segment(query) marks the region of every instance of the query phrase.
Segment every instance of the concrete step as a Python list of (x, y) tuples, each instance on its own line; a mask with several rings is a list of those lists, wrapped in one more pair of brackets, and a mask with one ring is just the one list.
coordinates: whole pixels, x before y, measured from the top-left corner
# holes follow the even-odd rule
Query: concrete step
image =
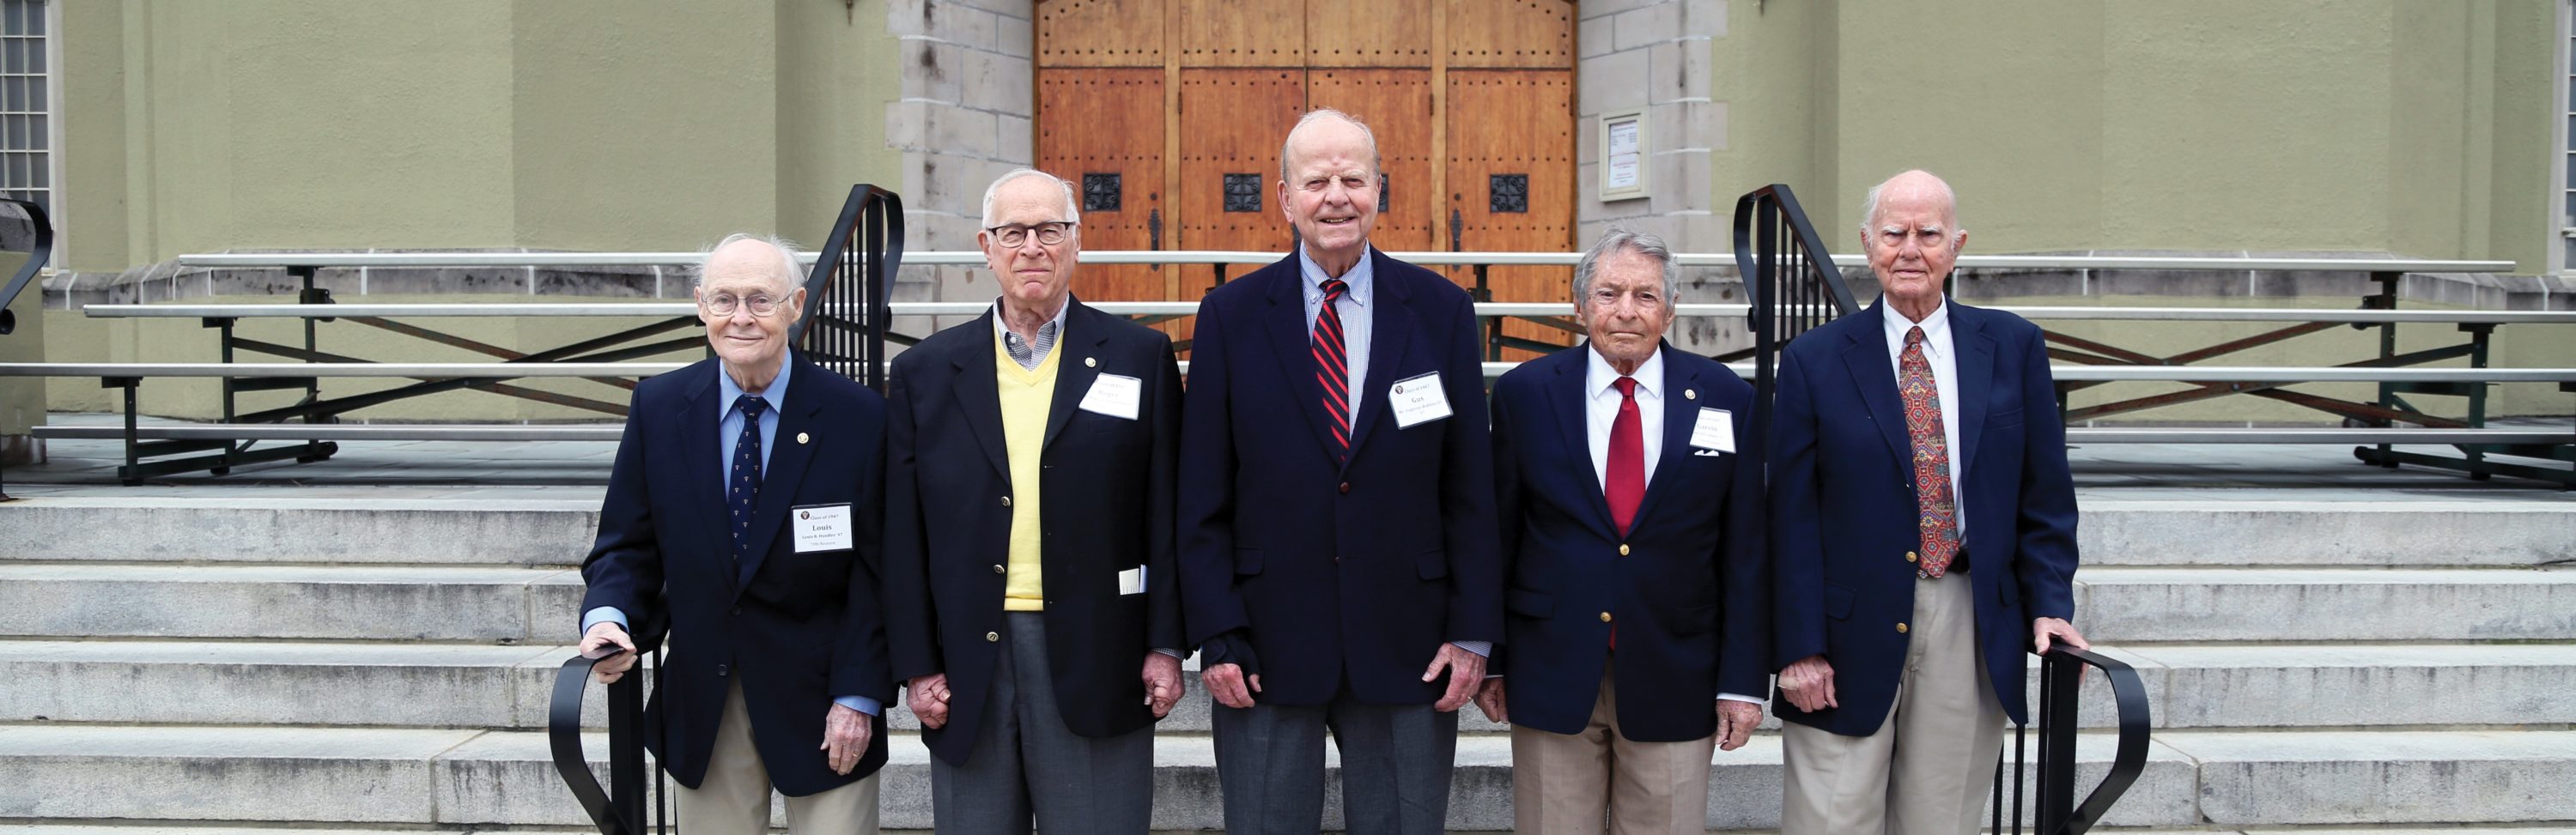
[(2576, 731), (2496, 731), (2492, 732), (2359, 732), (2337, 733), (2254, 732), (2174, 732), (2160, 735), (2160, 742), (2188, 754), (2199, 762), (2199, 811), (2209, 822), (2222, 825), (2576, 822)]
[[(2576, 725), (2576, 674), (2576, 644), (2373, 644), (2365, 645), (2159, 645), (2107, 650), (2138, 668), (2158, 728), (2282, 728), (2387, 725)], [(2107, 726), (2112, 710), (2103, 676), (2090, 676), (2081, 712), (2087, 726)]]
[(0, 554), (52, 561), (139, 561), (457, 564), (542, 566), (579, 564), (597, 531), (598, 500), (352, 499), (233, 496), (181, 498), (98, 496), (34, 498), (0, 505)]
[(2086, 499), (2077, 532), (2086, 566), (2261, 566), (2427, 567), (2530, 566), (2567, 561), (2576, 554), (2576, 501), (2498, 499), (2473, 501), (2387, 500), (2359, 501), (2274, 501)]
[(0, 636), (206, 637), (561, 642), (576, 635), (582, 584), (577, 570), (552, 568), (98, 564), (0, 564)]
[[(55, 561), (137, 561), (458, 564), (543, 566), (578, 564), (596, 532), (598, 500), (354, 499), (259, 497), (130, 497), (112, 496), (34, 498), (0, 506), (0, 553)], [(2446, 566), (2529, 566), (2567, 560), (2576, 550), (2576, 501), (2483, 497), (2475, 501), (2419, 499), (2388, 501), (2240, 501), (2209, 499), (2086, 499), (2078, 531), (2087, 565)]]
[(2576, 569), (2269, 569), (2096, 567), (2077, 574), (2078, 624), (2090, 639), (2113, 644), (2138, 642), (2567, 640), (2576, 638)]
[[(585, 820), (553, 771), (544, 734), (524, 732), (219, 727), (0, 725), (0, 818), (410, 823), (440, 826), (578, 826)], [(1222, 814), (1210, 740), (1202, 735), (1165, 734), (1156, 740), (1155, 829), (1221, 829)], [(1781, 754), (1777, 740), (1765, 737), (1735, 752), (1718, 752), (1710, 792), (1709, 827), (1730, 830), (1777, 826)], [(1511, 819), (1508, 739), (1469, 736), (1460, 741), (1452, 787), (1449, 829), (1471, 831), (1506, 831)], [(2147, 772), (2111, 817), (2114, 825), (2175, 825), (2191, 823), (2194, 768), (2186, 757), (2162, 748), (2151, 753)], [(915, 737), (897, 735), (883, 786), (883, 823), (892, 829), (927, 828), (930, 823), (928, 754)], [(2109, 739), (2090, 735), (2079, 748), (2079, 782), (2095, 781), (2110, 756)], [(1328, 783), (1326, 827), (1339, 827), (1339, 784)], [(585, 742), (596, 771), (604, 769), (605, 736), (589, 735)], [(1327, 747), (1326, 761), (1338, 781), (1338, 757)]]

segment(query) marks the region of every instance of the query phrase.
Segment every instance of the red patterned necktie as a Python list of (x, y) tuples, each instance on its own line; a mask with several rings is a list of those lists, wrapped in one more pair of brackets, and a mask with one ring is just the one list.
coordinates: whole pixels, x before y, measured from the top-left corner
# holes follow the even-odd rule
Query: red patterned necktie
[(1336, 443), (1337, 460), (1346, 461), (1349, 452), (1350, 411), (1348, 406), (1347, 357), (1341, 319), (1335, 303), (1347, 292), (1347, 283), (1337, 279), (1327, 279), (1320, 285), (1325, 294), (1312, 331), (1311, 351), (1316, 361), (1316, 375), (1323, 392), (1322, 402), (1332, 425), (1332, 433)]
[(1922, 346), (1926, 336), (1919, 326), (1908, 330), (1899, 368), (1899, 382), (1911, 444), (1918, 499), (1921, 555), (1918, 577), (1941, 578), (1960, 547), (1947, 446), (1937, 385)]

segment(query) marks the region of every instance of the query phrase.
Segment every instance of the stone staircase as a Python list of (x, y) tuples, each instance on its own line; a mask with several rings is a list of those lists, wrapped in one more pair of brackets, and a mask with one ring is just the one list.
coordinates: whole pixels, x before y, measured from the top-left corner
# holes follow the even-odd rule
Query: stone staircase
[[(530, 830), (579, 831), (585, 820), (550, 768), (542, 725), (555, 668), (567, 657), (582, 585), (573, 567), (595, 526), (595, 500), (131, 498), (111, 494), (0, 503), (0, 835)], [(2165, 499), (2086, 497), (2078, 621), (2107, 653), (2137, 666), (2155, 711), (2155, 742), (2145, 772), (2105, 825), (2126, 830), (2339, 832), (2398, 824), (2455, 834), (2576, 830), (2576, 640), (2576, 501), (2534, 490), (2423, 498), (2395, 492), (2355, 501), (2248, 501), (2202, 490)], [(1215, 829), (1221, 824), (1204, 691), (1193, 692), (1157, 738), (1157, 829)], [(1510, 828), (1508, 738), (1468, 709), (1449, 819), (1457, 832)], [(1781, 767), (1777, 736), (1766, 731), (1745, 749), (1717, 755), (1708, 825), (1718, 831), (1775, 827)], [(883, 820), (894, 830), (929, 827), (928, 757), (899, 710)], [(2086, 785), (2110, 760), (2109, 734), (2089, 732), (2079, 748)], [(2108, 700), (2097, 675), (2087, 687), (2086, 724), (2108, 726)]]

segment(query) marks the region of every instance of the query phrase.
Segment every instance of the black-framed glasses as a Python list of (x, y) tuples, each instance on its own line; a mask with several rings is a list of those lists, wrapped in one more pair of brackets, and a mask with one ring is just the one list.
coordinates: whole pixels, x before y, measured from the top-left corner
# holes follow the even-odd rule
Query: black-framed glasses
[(701, 296), (699, 302), (709, 313), (722, 317), (732, 316), (737, 310), (747, 307), (754, 317), (766, 317), (776, 314), (783, 302), (781, 298), (765, 293), (755, 293), (744, 298), (728, 292), (721, 292)]
[(1062, 244), (1069, 236), (1076, 223), (1071, 221), (1057, 221), (1029, 225), (1009, 224), (987, 228), (982, 231), (993, 236), (995, 242), (1003, 247), (1014, 248), (1022, 246), (1032, 234), (1041, 245), (1052, 246)]

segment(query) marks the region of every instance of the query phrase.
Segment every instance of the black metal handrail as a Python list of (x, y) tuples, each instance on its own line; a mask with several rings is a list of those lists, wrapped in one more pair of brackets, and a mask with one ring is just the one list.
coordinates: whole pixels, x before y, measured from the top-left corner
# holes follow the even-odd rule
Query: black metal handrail
[[(2150, 738), (2151, 712), (2141, 679), (2128, 664), (2088, 651), (2056, 646), (2042, 656), (2040, 705), (2036, 723), (2040, 740), (2037, 781), (2033, 789), (2037, 804), (2035, 825), (2030, 831), (2039, 835), (2081, 835), (2096, 825), (2143, 772)], [(2079, 727), (2078, 695), (2086, 666), (2103, 671), (2113, 694), (2118, 742), (2110, 770), (2080, 804), (2075, 801), (2076, 744)], [(2011, 773), (2014, 790), (2009, 807), (2004, 800), (2005, 760), (1999, 754), (1993, 796), (1991, 833), (2003, 834), (2007, 809), (2011, 809), (2011, 833), (2021, 835), (2024, 821), (2021, 777), (2028, 762), (2027, 727), (2017, 727)]]
[(0, 336), (15, 332), (16, 316), (9, 308), (21, 291), (32, 282), (50, 260), (54, 234), (48, 215), (40, 205), (27, 201), (0, 197), (0, 205), (14, 206), (24, 212), (32, 230), (33, 242), (25, 262), (0, 289)]
[[(1756, 365), (1752, 443), (1758, 448), (1767, 441), (1776, 384), (1776, 364), (1779, 351), (1798, 334), (1859, 309), (1838, 268), (1787, 184), (1772, 184), (1741, 195), (1733, 212), (1733, 249), (1739, 274), (1748, 293), (1748, 320), (1756, 341), (1752, 349)], [(1721, 359), (1741, 359), (1736, 354)]]
[[(549, 708), (548, 735), (553, 766), (602, 835), (643, 835), (670, 830), (660, 814), (662, 783), (658, 768), (648, 784), (641, 732), (646, 665), (638, 665), (616, 682), (606, 686), (609, 730), (609, 785), (603, 788), (590, 768), (583, 746), (583, 704), (594, 666), (601, 659), (577, 655), (559, 667)], [(648, 785), (654, 797), (655, 821), (646, 828), (645, 805)], [(659, 670), (658, 651), (651, 667)]]
[(814, 362), (881, 392), (885, 389), (887, 332), (891, 320), (890, 293), (903, 256), (904, 228), (901, 198), (896, 193), (868, 184), (853, 185), (805, 283), (808, 298), (805, 316), (791, 328), (790, 339)]

